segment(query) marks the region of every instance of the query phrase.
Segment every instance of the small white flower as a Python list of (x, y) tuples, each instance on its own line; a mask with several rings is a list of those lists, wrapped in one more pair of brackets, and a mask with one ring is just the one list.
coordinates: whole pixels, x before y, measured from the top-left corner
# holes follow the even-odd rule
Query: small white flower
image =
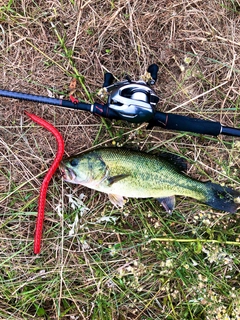
[(65, 195), (69, 198), (69, 202), (73, 210), (74, 209), (80, 209), (80, 216), (83, 216), (86, 212), (90, 210), (84, 203), (83, 201), (82, 201), (85, 196), (83, 195), (85, 194), (80, 194), (80, 196), (78, 197), (76, 197), (71, 194), (70, 194)]
[(75, 216), (75, 218), (73, 224), (70, 225), (71, 229), (69, 232), (69, 236), (72, 236), (77, 233), (78, 229), (78, 225), (79, 219), (78, 212)]
[(58, 215), (62, 220), (62, 217), (63, 219), (62, 208), (61, 204), (58, 204), (55, 209), (56, 209)]
[(169, 268), (173, 267), (173, 260), (171, 259), (167, 259), (165, 265), (168, 269)]
[(86, 250), (91, 248), (90, 247), (88, 243), (84, 240), (85, 241), (80, 242), (82, 243), (82, 250)]
[(119, 217), (111, 216), (103, 216), (105, 217), (101, 217), (95, 222), (100, 224), (103, 223), (113, 223), (115, 226), (117, 219), (118, 221)]

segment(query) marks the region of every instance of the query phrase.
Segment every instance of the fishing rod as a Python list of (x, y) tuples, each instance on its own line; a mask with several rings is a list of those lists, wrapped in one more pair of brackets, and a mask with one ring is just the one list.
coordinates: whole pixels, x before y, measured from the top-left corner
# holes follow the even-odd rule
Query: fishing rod
[(77, 110), (87, 111), (105, 118), (119, 120), (124, 120), (133, 123), (148, 123), (147, 130), (157, 126), (165, 129), (190, 132), (208, 135), (218, 136), (219, 134), (240, 137), (240, 129), (223, 126), (220, 122), (198, 119), (171, 113), (167, 113), (156, 111), (156, 106), (159, 101), (159, 98), (151, 87), (157, 80), (158, 67), (155, 63), (148, 67), (145, 80), (133, 81), (127, 76), (125, 80), (114, 83), (114, 76), (110, 73), (104, 74), (104, 82), (103, 86), (100, 90), (99, 94), (101, 98), (107, 97), (107, 103), (103, 104), (96, 102), (92, 104), (81, 102), (72, 97), (68, 100), (47, 97), (19, 92), (4, 90), (0, 90), (0, 96), (16, 99), (37, 102)]

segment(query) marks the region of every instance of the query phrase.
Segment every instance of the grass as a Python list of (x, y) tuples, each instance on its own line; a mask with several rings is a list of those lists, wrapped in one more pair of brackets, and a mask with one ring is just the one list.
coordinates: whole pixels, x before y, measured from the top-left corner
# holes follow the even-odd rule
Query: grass
[[(120, 319), (186, 319), (203, 320), (240, 319), (240, 302), (239, 271), (240, 265), (239, 246), (240, 242), (239, 213), (232, 215), (214, 210), (189, 198), (178, 198), (176, 208), (171, 216), (167, 215), (157, 201), (150, 199), (130, 199), (122, 210), (114, 209), (105, 195), (79, 186), (63, 183), (58, 175), (53, 178), (48, 193), (41, 255), (33, 256), (33, 241), (37, 203), (41, 182), (56, 152), (55, 140), (49, 133), (30, 122), (22, 113), (26, 109), (53, 123), (62, 133), (66, 146), (66, 156), (104, 145), (126, 146), (151, 152), (168, 151), (181, 156), (189, 163), (188, 174), (196, 179), (228, 185), (239, 191), (239, 139), (226, 136), (213, 137), (163, 130), (157, 127), (146, 131), (146, 126), (114, 121), (102, 120), (90, 114), (26, 102), (22, 102), (0, 97), (0, 244), (0, 319)], [(226, 126), (239, 127), (240, 120), (239, 113), (239, 1), (215, 0), (210, 3), (198, 1), (101, 1), (21, 1), (10, 0), (0, 5), (0, 48), (1, 88), (37, 94), (68, 98), (70, 81), (75, 77), (78, 81), (75, 95), (81, 100), (91, 102), (97, 99), (96, 93), (102, 85), (104, 71), (110, 71), (120, 80), (127, 74), (137, 81), (151, 63), (157, 63), (160, 68), (158, 81), (154, 88), (161, 99), (158, 110), (222, 122)]]

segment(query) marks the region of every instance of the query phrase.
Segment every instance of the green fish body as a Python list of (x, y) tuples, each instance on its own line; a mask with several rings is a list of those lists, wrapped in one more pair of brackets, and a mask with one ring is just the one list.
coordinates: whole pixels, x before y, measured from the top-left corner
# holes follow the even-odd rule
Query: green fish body
[(115, 205), (122, 207), (124, 203), (124, 198), (157, 198), (163, 205), (166, 210), (171, 213), (174, 208), (175, 202), (175, 195), (191, 197), (216, 209), (231, 212), (236, 212), (238, 206), (237, 201), (240, 194), (232, 189), (208, 182), (206, 183), (192, 179), (181, 172), (180, 168), (163, 157), (137, 151), (130, 150), (122, 148), (102, 148), (77, 155), (65, 160), (61, 163), (60, 167), (64, 180), (76, 184), (80, 184), (101, 192), (107, 193), (111, 202)]

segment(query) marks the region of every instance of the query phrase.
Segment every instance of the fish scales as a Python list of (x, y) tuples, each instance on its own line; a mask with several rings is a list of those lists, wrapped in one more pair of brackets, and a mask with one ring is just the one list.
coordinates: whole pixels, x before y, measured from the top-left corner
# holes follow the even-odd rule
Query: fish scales
[(118, 181), (109, 187), (109, 186), (103, 183), (99, 187), (99, 191), (117, 193), (121, 190), (121, 195), (128, 197), (139, 198), (148, 198), (152, 197), (156, 198), (173, 195), (186, 195), (187, 191), (189, 196), (193, 196), (199, 200), (203, 198), (202, 193), (204, 193), (205, 186), (178, 172), (174, 166), (173, 166), (165, 160), (153, 155), (136, 151), (125, 149), (117, 149), (117, 153), (115, 148), (107, 149), (100, 149), (98, 153), (108, 168), (109, 170), (109, 176), (116, 176), (122, 174), (128, 175), (127, 177)]
[(80, 184), (101, 192), (107, 193), (111, 202), (115, 205), (122, 207), (124, 204), (124, 198), (157, 198), (168, 212), (172, 212), (175, 205), (175, 195), (180, 196), (187, 196), (198, 200), (216, 209), (235, 213), (239, 205), (240, 195), (238, 191), (209, 182), (202, 182), (191, 178), (180, 171), (179, 166), (160, 156), (154, 155), (148, 153), (121, 148), (101, 148), (71, 157), (63, 161), (60, 166), (60, 170), (65, 181)]

